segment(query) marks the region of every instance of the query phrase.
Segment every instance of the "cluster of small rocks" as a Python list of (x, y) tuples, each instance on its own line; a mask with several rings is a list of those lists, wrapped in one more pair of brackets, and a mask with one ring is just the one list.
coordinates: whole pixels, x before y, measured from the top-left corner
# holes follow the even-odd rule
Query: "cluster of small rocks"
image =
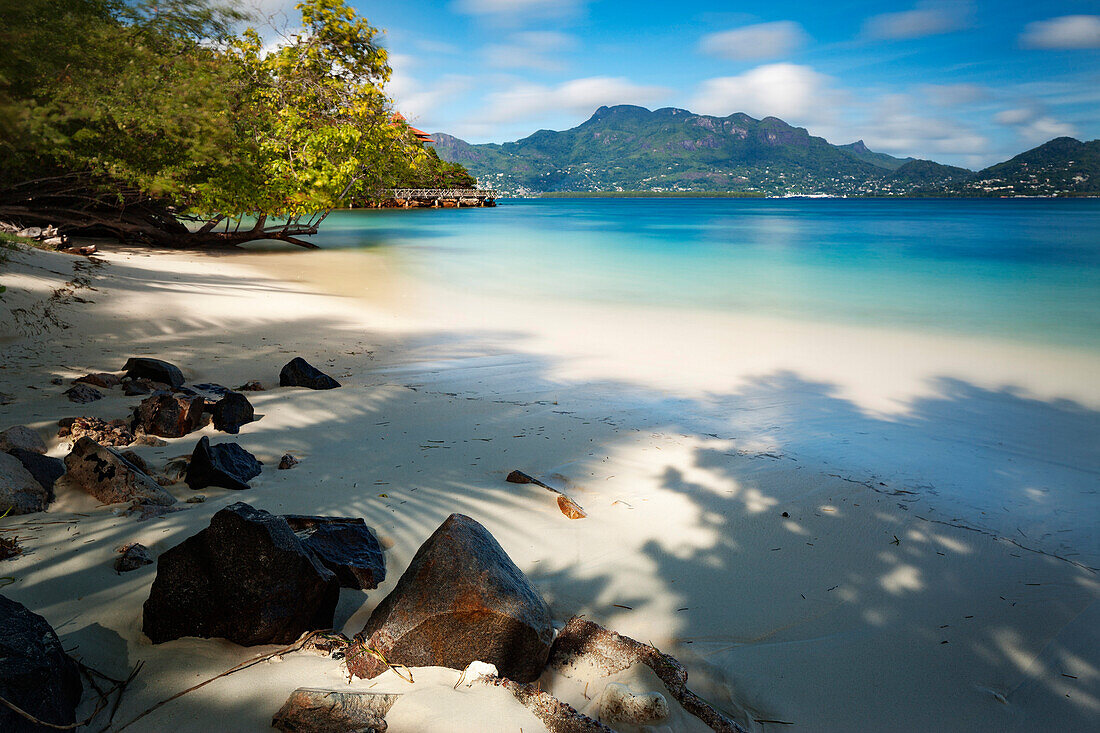
[[(157, 578), (147, 606), (147, 631), (154, 642), (185, 635), (220, 636), (248, 644), (295, 639), (302, 629), (331, 626), (340, 587), (375, 588), (385, 577), (385, 561), (378, 540), (361, 519), (300, 516), (277, 517), (239, 503), (217, 513), (209, 528), (155, 559), (148, 547), (133, 542), (120, 547), (113, 567), (118, 573), (129, 572), (157, 563)], [(128, 513), (144, 520), (176, 509), (177, 498), (162, 486), (182, 479), (194, 490), (212, 487), (241, 490), (262, 471), (262, 463), (236, 443), (213, 444), (203, 435), (188, 458), (155, 479), (151, 467), (136, 452), (120, 449), (135, 444), (168, 445), (162, 438), (180, 438), (212, 422), (215, 429), (233, 435), (258, 417), (243, 392), (263, 391), (263, 385), (254, 379), (233, 390), (211, 383), (187, 385), (180, 368), (159, 359), (140, 357), (127, 360), (120, 373), (94, 372), (74, 380), (64, 394), (74, 404), (103, 400), (106, 392), (120, 388), (126, 396), (145, 396), (129, 419), (106, 420), (87, 416), (60, 419), (57, 436), (72, 442), (65, 459), (47, 456), (47, 445), (36, 429), (17, 425), (0, 432), (0, 514), (27, 514), (46, 510), (55, 497), (55, 483), (64, 475), (66, 487), (87, 493), (105, 504), (129, 503)], [(0, 595), (0, 697), (53, 726), (72, 727), (82, 692), (80, 675), (46, 621), (19, 604)], [(280, 384), (328, 390), (340, 384), (299, 358), (284, 366)], [(42, 729), (7, 706), (0, 706), (0, 731)], [(49, 240), (50, 231), (22, 230), (13, 233)], [(277, 597), (287, 616), (271, 611), (271, 599)], [(281, 468), (298, 463), (291, 455), (282, 456)], [(203, 494), (193, 494), (189, 502), (205, 501)], [(16, 556), (22, 549), (17, 544), (6, 557)], [(172, 578), (188, 577), (182, 585)]]
[(21, 237), (38, 241), (45, 245), (60, 250), (68, 246), (69, 242), (68, 236), (63, 234), (54, 226), (40, 227), (36, 226), (26, 227), (9, 222), (0, 221), (0, 232), (11, 234)]
[[(659, 726), (670, 718), (666, 693), (716, 731), (741, 731), (737, 724), (690, 692), (682, 665), (652, 647), (575, 617), (556, 636), (548, 606), (535, 587), (486, 528), (469, 516), (453, 513), (422, 544), (392, 590), (379, 602), (359, 633), (349, 638), (331, 630), (341, 589), (373, 590), (386, 579), (386, 561), (379, 539), (361, 518), (273, 514), (239, 501), (215, 513), (206, 528), (157, 555), (136, 542), (119, 547), (115, 571), (134, 572), (155, 564), (155, 575), (143, 611), (143, 632), (156, 644), (184, 637), (224, 638), (242, 645), (289, 644), (312, 632), (325, 632), (311, 645), (342, 664), (349, 678), (372, 679), (389, 670), (433, 666), (461, 670), (466, 684), (494, 685), (508, 690), (554, 733), (609, 731), (604, 722)], [(183, 437), (212, 421), (215, 429), (234, 434), (256, 417), (243, 392), (258, 388), (254, 382), (233, 390), (213, 384), (187, 385), (178, 367), (152, 358), (129, 359), (121, 374), (97, 373), (76, 380), (72, 388), (111, 389), (132, 384), (150, 388), (130, 421), (72, 418), (61, 421), (59, 435), (75, 441), (64, 461), (45, 456), (46, 446), (37, 432), (18, 426), (0, 433), (0, 504), (18, 505), (18, 514), (43, 510), (53, 498), (53, 483), (67, 470), (67, 483), (107, 504), (126, 502), (142, 517), (176, 509), (177, 498), (162, 487), (140, 455), (119, 449), (140, 436)], [(41, 618), (0, 596), (3, 614), (20, 620), (0, 631), (0, 694), (63, 725), (72, 723), (81, 685), (53, 632)], [(271, 722), (282, 731), (386, 730), (385, 714), (400, 696), (305, 688), (295, 690)], [(188, 458), (165, 468), (195, 491), (212, 487), (245, 491), (264, 464), (235, 442), (214, 443), (204, 434)], [(584, 715), (540, 688), (536, 682), (547, 668), (565, 676), (594, 669), (608, 678), (634, 664), (648, 665), (666, 690), (634, 692), (622, 684), (605, 684), (599, 703), (600, 720)], [(280, 385), (320, 389), (340, 387), (336, 381), (297, 357), (281, 370)], [(4, 669), (8, 659), (33, 658), (49, 684), (18, 690), (19, 676)], [(508, 481), (534, 484), (569, 497), (518, 470)], [(287, 453), (278, 465), (290, 469), (298, 460)], [(0, 709), (0, 729), (8, 722)]]

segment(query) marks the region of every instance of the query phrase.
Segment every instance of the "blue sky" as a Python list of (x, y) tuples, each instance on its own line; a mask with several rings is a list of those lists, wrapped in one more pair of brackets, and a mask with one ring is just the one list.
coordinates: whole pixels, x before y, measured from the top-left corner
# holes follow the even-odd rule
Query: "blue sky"
[(474, 142), (515, 140), (540, 129), (564, 129), (585, 121), (600, 104), (634, 103), (652, 108), (673, 106), (721, 116), (743, 111), (755, 117), (774, 115), (838, 144), (863, 139), (872, 149), (902, 156), (911, 155), (974, 168), (988, 165), (1062, 134), (1090, 140), (1100, 136), (1100, 0), (1048, 0), (1044, 2), (943, 0), (853, 0), (713, 2), (658, 2), (639, 0), (349, 0), (374, 25), (383, 29), (394, 72), (388, 91), (413, 124), (431, 132), (444, 131)]

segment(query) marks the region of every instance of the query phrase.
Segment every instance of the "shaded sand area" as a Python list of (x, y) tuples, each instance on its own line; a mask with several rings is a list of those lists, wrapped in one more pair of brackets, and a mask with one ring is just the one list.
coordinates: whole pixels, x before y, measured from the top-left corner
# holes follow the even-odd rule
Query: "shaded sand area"
[[(403, 278), (381, 257), (351, 252), (225, 257), (113, 250), (97, 263), (41, 252), (17, 254), (4, 273), (3, 317), (0, 424), (29, 424), (50, 439), (50, 455), (64, 456), (69, 444), (53, 437), (59, 417), (124, 417), (140, 399), (119, 392), (87, 405), (73, 405), (61, 394), (72, 377), (119, 368), (129, 356), (152, 355), (181, 365), (188, 381), (234, 385), (259, 378), (270, 390), (248, 395), (261, 418), (230, 437), (209, 427), (161, 447), (134, 447), (153, 467), (190, 452), (199, 437), (238, 442), (266, 463), (246, 493), (206, 488), (207, 502), (143, 523), (78, 493), (62, 491), (48, 513), (0, 520), (0, 528), (16, 528), (27, 553), (0, 565), (0, 575), (17, 579), (1, 592), (47, 618), (72, 654), (116, 677), (145, 662), (115, 716), (116, 724), (265, 650), (191, 638), (153, 646), (140, 630), (155, 565), (120, 576), (111, 568), (118, 546), (137, 540), (158, 554), (206, 526), (214, 512), (238, 500), (271, 512), (362, 516), (387, 546), (387, 581), (375, 592), (342, 590), (336, 627), (354, 634), (394, 584), (420, 544), (453, 511), (482, 522), (542, 593), (559, 623), (576, 613), (677, 656), (690, 670), (689, 686), (752, 730), (1085, 730), (1100, 717), (1100, 616), (1099, 381), (1096, 355), (941, 336), (933, 337), (705, 314), (531, 301), (442, 290)], [(222, 679), (164, 706), (126, 730), (262, 730), (293, 688), (347, 685), (333, 660), (289, 654)], [(455, 689), (456, 671), (418, 669), (413, 687), (390, 673), (351, 688), (406, 693), (387, 716), (392, 730), (541, 730), (541, 724), (501, 689)], [(276, 387), (279, 368), (299, 354), (345, 385), (327, 393)], [(513, 468), (535, 475), (575, 497), (589, 518), (569, 521), (544, 489), (503, 481)], [(592, 691), (576, 680), (546, 678), (542, 686), (581, 710), (595, 712)], [(639, 670), (622, 673), (637, 691), (661, 688)], [(667, 730), (699, 730), (699, 724), (675, 709)], [(273, 470), (286, 451), (302, 459), (292, 471)], [(193, 492), (178, 483), (169, 489), (181, 499)]]

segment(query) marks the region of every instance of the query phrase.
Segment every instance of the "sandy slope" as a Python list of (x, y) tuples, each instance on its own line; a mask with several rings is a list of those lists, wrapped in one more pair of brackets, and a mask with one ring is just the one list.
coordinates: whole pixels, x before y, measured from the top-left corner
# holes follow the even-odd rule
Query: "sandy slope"
[[(423, 540), (450, 512), (461, 511), (484, 523), (544, 594), (559, 622), (578, 613), (672, 653), (688, 664), (696, 690), (759, 730), (787, 729), (751, 719), (789, 720), (803, 730), (1085, 729), (1100, 716), (1097, 550), (1096, 363), (1085, 354), (1025, 354), (1006, 346), (751, 321), (730, 322), (701, 314), (637, 313), (475, 297), (404, 281), (377, 258), (340, 253), (234, 258), (115, 250), (102, 266), (45, 252), (20, 255), (0, 279), (10, 289), (4, 300), (0, 390), (16, 399), (0, 408), (0, 424), (30, 424), (52, 439), (51, 455), (65, 455), (50, 426), (69, 415), (123, 416), (139, 400), (117, 394), (86, 406), (71, 405), (49, 379), (119, 368), (129, 355), (150, 354), (178, 363), (190, 381), (276, 383), (279, 366), (299, 354), (340, 379), (345, 387), (325, 393), (279, 388), (249, 396), (263, 417), (233, 437), (205, 429), (214, 441), (236, 440), (267, 464), (249, 492), (207, 491), (207, 503), (142, 524), (68, 491), (46, 515), (0, 519), (0, 528), (16, 528), (29, 552), (0, 568), (18, 580), (1, 591), (47, 617), (76, 656), (111, 673), (146, 663), (115, 719), (124, 722), (155, 702), (265, 650), (194, 638), (153, 646), (141, 633), (140, 609), (156, 570), (151, 567), (118, 577), (110, 567), (117, 546), (137, 540), (160, 552), (200, 529), (218, 509), (239, 499), (272, 511), (363, 516), (388, 545), (389, 580), (376, 592), (343, 591), (336, 624), (357, 632)], [(211, 684), (142, 720), (130, 730), (262, 730), (292, 688), (346, 684), (332, 661), (290, 655)], [(539, 723), (500, 690), (452, 690), (456, 672), (420, 669), (415, 686), (385, 677), (372, 688), (407, 692), (388, 717), (393, 730), (539, 730)], [(589, 513), (587, 520), (568, 521), (545, 490), (502, 481), (516, 467), (566, 488)], [(198, 434), (137, 450), (155, 465), (191, 450)], [(583, 710), (594, 706), (576, 680), (546, 679), (543, 684)], [(278, 456), (289, 451), (304, 460), (292, 471), (274, 471)], [(654, 682), (637, 673), (631, 683), (641, 689)], [(680, 717), (668, 729), (689, 729)]]

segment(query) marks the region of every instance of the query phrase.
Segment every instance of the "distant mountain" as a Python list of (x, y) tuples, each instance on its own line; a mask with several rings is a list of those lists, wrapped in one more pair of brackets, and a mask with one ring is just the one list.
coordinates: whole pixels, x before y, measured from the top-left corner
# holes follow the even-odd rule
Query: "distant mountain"
[(821, 193), (840, 195), (990, 195), (1094, 191), (1100, 189), (1100, 176), (1097, 172), (1098, 144), (1060, 138), (977, 174), (965, 169), (912, 158), (899, 158), (870, 150), (862, 141), (837, 146), (772, 116), (759, 120), (742, 113), (721, 117), (695, 114), (682, 109), (665, 108), (652, 111), (635, 106), (600, 107), (588, 121), (565, 131), (542, 130), (518, 141), (501, 144), (471, 144), (444, 133), (431, 135), (440, 158), (462, 164), (485, 185), (518, 196), (543, 192), (642, 191), (734, 191), (770, 194)]
[(1049, 195), (1057, 193), (1100, 193), (1100, 140), (1082, 142), (1070, 137), (1060, 137), (979, 172), (963, 187), (967, 192), (1006, 195)]
[(652, 111), (639, 106), (600, 107), (590, 119), (575, 128), (559, 132), (544, 129), (513, 143), (472, 145), (446, 134), (433, 134), (436, 150), (443, 159), (463, 164), (485, 185), (511, 192), (642, 190), (646, 191), (703, 190), (775, 192), (857, 191), (861, 183), (876, 179), (902, 166), (906, 161), (868, 150), (862, 142), (839, 147), (772, 116), (759, 120), (741, 113), (720, 118), (669, 107)]
[(896, 170), (908, 162), (913, 161), (913, 158), (906, 158), (902, 159), (894, 157), (884, 153), (874, 152), (867, 148), (863, 140), (859, 140), (851, 144), (836, 146), (847, 151), (851, 154), (860, 159), (882, 168), (889, 170)]

